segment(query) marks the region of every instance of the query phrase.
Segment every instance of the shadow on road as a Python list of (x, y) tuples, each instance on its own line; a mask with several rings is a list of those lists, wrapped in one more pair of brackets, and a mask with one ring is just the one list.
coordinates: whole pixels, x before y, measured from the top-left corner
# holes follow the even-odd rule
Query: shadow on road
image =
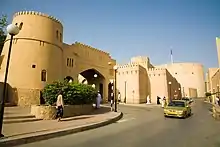
[(83, 116), (83, 117), (70, 118), (66, 118), (63, 120), (60, 121), (67, 121), (78, 120), (83, 119), (92, 118), (94, 116)]

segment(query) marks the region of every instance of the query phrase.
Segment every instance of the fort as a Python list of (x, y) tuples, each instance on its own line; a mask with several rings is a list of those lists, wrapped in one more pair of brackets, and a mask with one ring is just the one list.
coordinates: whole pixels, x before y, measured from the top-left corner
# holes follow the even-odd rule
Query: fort
[[(109, 53), (103, 51), (85, 44), (78, 42), (71, 44), (67, 44), (63, 42), (63, 26), (60, 20), (52, 16), (38, 12), (30, 11), (22, 11), (14, 14), (12, 23), (22, 26), (19, 34), (14, 37), (9, 69), (8, 84), (9, 85), (7, 102), (10, 103), (21, 106), (29, 106), (35, 104), (40, 104), (40, 92), (46, 84), (57, 80), (70, 79), (76, 82), (82, 82), (86, 80), (86, 84), (95, 85), (95, 89), (100, 91), (104, 101), (107, 101), (112, 90), (112, 82), (114, 79), (114, 72), (113, 68), (117, 61), (111, 57)], [(149, 57), (144, 57), (140, 56), (131, 58), (131, 62), (125, 65), (118, 65), (117, 76), (117, 83), (116, 87), (119, 93), (120, 92), (123, 99), (125, 98), (127, 103), (145, 103), (147, 96), (150, 96), (152, 102), (155, 103), (157, 96), (173, 97), (176, 93), (180, 96), (189, 96), (191, 97), (204, 96), (204, 87), (203, 66), (196, 63), (175, 63), (168, 65), (153, 66), (150, 62)], [(9, 36), (7, 36), (1, 56), (0, 79), (3, 83), (9, 45)]]
[(196, 63), (175, 63), (167, 64), (156, 66), (150, 63), (149, 57), (138, 56), (132, 58), (129, 64), (119, 66), (117, 75), (118, 81), (117, 87), (119, 92), (121, 93), (122, 101), (126, 101), (128, 103), (141, 103), (145, 102), (148, 95), (152, 103), (156, 103), (157, 99), (157, 96), (161, 97), (172, 98), (177, 94), (179, 98), (182, 97), (204, 97), (205, 87), (204, 78), (204, 74), (203, 65)]

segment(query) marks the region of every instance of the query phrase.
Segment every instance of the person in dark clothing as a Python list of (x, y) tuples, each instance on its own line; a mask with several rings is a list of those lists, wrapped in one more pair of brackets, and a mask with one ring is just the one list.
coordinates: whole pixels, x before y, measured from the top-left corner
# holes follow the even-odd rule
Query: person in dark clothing
[(158, 95), (157, 98), (157, 103), (159, 106), (160, 103), (160, 99), (161, 99)]

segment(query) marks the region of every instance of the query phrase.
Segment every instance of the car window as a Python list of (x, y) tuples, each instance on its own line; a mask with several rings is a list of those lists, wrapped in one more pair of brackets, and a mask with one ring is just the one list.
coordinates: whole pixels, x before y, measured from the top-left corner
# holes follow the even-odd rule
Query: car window
[(185, 107), (185, 103), (180, 101), (173, 101), (169, 103), (168, 106), (177, 107)]

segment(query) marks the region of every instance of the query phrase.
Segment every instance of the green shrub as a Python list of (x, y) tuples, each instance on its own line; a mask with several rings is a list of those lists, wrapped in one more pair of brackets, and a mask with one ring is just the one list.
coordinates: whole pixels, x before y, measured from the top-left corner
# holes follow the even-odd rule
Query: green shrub
[(43, 93), (43, 97), (46, 103), (47, 104), (51, 105), (55, 104), (57, 99), (58, 93), (61, 89), (65, 105), (75, 105), (90, 104), (94, 103), (97, 95), (97, 93), (93, 87), (89, 85), (82, 84), (71, 82), (73, 83), (64, 82), (66, 81), (62, 82), (56, 81), (51, 84), (47, 84), (43, 90), (42, 93)]

